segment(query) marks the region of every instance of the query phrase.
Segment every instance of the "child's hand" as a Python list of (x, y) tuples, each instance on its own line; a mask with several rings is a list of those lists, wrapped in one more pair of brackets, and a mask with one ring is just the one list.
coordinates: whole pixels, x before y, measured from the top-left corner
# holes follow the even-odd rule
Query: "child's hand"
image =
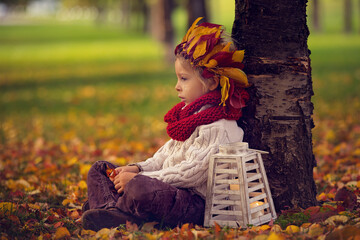
[[(129, 181), (137, 175), (137, 173), (129, 172), (120, 172), (120, 173), (116, 175), (113, 182), (114, 182), (115, 188), (118, 192), (118, 193), (122, 193), (123, 192), (126, 185)], [(137, 168), (136, 165), (135, 167)]]
[(139, 168), (136, 166), (121, 166), (123, 167), (117, 167), (115, 170), (117, 175), (118, 174), (122, 172), (126, 172), (139, 173)]

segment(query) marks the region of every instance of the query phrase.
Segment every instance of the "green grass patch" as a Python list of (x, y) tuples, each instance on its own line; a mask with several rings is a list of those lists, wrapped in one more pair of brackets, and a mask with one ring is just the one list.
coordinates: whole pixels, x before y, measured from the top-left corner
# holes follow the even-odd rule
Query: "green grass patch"
[[(89, 131), (84, 129), (80, 123), (97, 116), (108, 115), (137, 119), (139, 125), (159, 123), (168, 109), (177, 102), (176, 94), (174, 89), (175, 77), (172, 63), (164, 63), (163, 58), (164, 53), (160, 44), (142, 34), (122, 31), (113, 26), (98, 26), (89, 24), (49, 23), (39, 24), (0, 26), (0, 113), (2, 140), (24, 136), (33, 129), (39, 128), (38, 136), (54, 137), (55, 128), (66, 129), (76, 126), (79, 136), (89, 136)], [(314, 92), (315, 114), (326, 117), (333, 115), (344, 116), (350, 114), (355, 116), (359, 115), (360, 67), (360, 39), (359, 35), (323, 34), (311, 34), (309, 40), (309, 47), (312, 52), (311, 57)], [(9, 125), (16, 126), (16, 134), (7, 131)], [(117, 131), (125, 132), (126, 123)], [(143, 122), (141, 118), (149, 118)]]

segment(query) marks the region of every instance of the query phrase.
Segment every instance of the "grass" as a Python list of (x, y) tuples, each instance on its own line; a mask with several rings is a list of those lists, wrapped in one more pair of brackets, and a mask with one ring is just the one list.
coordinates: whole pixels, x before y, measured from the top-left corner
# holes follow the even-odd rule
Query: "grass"
[[(173, 66), (162, 61), (164, 53), (160, 44), (141, 34), (132, 32), (125, 32), (114, 26), (81, 23), (73, 24), (50, 21), (48, 23), (0, 26), (0, 112), (2, 141), (8, 141), (10, 134), (13, 139), (24, 137), (29, 130), (34, 129), (36, 121), (44, 123), (39, 135), (49, 137), (57, 137), (50, 134), (55, 125), (69, 126), (74, 123), (68, 117), (74, 115), (80, 123), (82, 118), (105, 115), (124, 116), (135, 119), (142, 119), (142, 116), (156, 122), (162, 122), (162, 116), (177, 100), (173, 87), (175, 80)], [(311, 57), (314, 91), (315, 114), (321, 117), (330, 117), (334, 115), (359, 115), (360, 67), (360, 35), (323, 34), (311, 34), (309, 38), (309, 47), (312, 52)], [(218, 14), (215, 18), (225, 25), (231, 25), (231, 21), (223, 14)], [(6, 130), (8, 124), (16, 125), (17, 133), (9, 134)], [(232, 11), (232, 6), (228, 5), (222, 12)], [(80, 131), (84, 137), (89, 135), (88, 131)], [(140, 120), (139, 124), (149, 124)], [(218, 6), (213, 2), (212, 7)]]
[[(154, 118), (161, 122), (163, 114), (175, 103), (176, 97), (173, 90), (174, 77), (172, 69), (162, 61), (163, 52), (159, 44), (140, 34), (120, 32), (117, 28), (106, 26), (99, 27), (85, 24), (50, 24), (36, 25), (0, 26), (0, 84), (1, 92), (0, 99), (1, 133), (3, 141), (9, 140), (9, 135), (6, 131), (8, 123), (16, 126), (17, 132), (13, 137), (21, 140), (36, 125), (36, 121), (43, 122), (42, 130), (39, 135), (50, 137), (57, 137), (52, 135), (55, 125), (69, 126), (73, 124), (68, 115), (74, 116), (80, 123), (84, 118), (109, 114), (137, 119), (141, 116)], [(78, 130), (85, 136), (89, 135), (88, 131)]]
[(344, 116), (351, 114), (359, 117), (360, 101), (359, 97), (360, 85), (360, 35), (326, 34), (314, 34), (309, 37), (309, 47), (311, 51), (311, 58), (313, 82), (314, 90), (315, 94), (313, 100), (315, 104), (315, 113), (323, 116), (336, 114)]

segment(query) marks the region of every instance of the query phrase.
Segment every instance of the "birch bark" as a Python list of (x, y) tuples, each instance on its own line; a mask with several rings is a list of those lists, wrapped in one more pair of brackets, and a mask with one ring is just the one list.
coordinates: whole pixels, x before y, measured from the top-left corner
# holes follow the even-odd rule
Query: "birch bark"
[(275, 206), (278, 211), (287, 207), (306, 207), (316, 205), (316, 188), (313, 177), (313, 168), (317, 165), (312, 151), (312, 137), (311, 130), (314, 126), (312, 118), (313, 108), (311, 98), (313, 94), (310, 61), (310, 52), (307, 45), (307, 39), (309, 32), (306, 21), (306, 8), (307, 0), (235, 0), (236, 6), (235, 19), (232, 31), (232, 35), (240, 49), (245, 49), (245, 71), (248, 75), (249, 81), (252, 85), (249, 90), (251, 95), (251, 100), (244, 113), (243, 121), (239, 122), (245, 132), (245, 141), (249, 142), (249, 147), (271, 152), (263, 158), (273, 196)]

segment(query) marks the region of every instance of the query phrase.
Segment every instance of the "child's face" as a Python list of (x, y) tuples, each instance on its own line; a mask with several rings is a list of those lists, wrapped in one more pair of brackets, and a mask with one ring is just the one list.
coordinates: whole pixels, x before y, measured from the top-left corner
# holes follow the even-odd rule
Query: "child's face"
[(181, 100), (183, 102), (187, 105), (189, 104), (201, 96), (209, 92), (210, 90), (202, 81), (200, 77), (191, 66), (190, 64), (185, 63), (178, 59), (175, 62), (175, 70), (177, 77), (177, 83), (175, 87), (176, 91), (178, 92), (178, 96)]

